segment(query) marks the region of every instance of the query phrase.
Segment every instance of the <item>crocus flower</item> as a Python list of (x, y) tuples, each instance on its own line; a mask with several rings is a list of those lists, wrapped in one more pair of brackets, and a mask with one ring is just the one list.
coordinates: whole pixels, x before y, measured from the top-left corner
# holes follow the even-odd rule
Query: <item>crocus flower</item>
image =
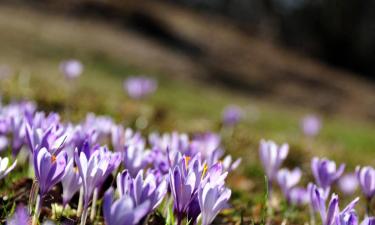
[(237, 106), (233, 105), (229, 105), (231, 106), (228, 106), (224, 109), (222, 117), (223, 124), (229, 126), (233, 126), (237, 124), (242, 118), (243, 116), (243, 112), (241, 108)]
[(326, 189), (330, 187), (332, 183), (339, 179), (339, 178), (343, 173), (345, 168), (345, 164), (341, 164), (338, 169), (337, 167), (336, 169), (336, 163), (325, 158), (321, 159), (314, 157), (312, 160), (311, 164), (312, 172), (313, 174), (317, 184), (321, 187)]
[(65, 205), (69, 202), (76, 192), (80, 189), (82, 182), (81, 178), (79, 174), (78, 168), (74, 166), (74, 159), (71, 159), (67, 165), (66, 168), (66, 172), (62, 180), (63, 193), (62, 196), (63, 200), (63, 204)]
[(10, 167), (9, 165), (9, 161), (8, 157), (1, 158), (0, 156), (0, 179), (2, 179), (14, 169), (17, 163), (17, 160), (15, 161), (14, 162)]
[(260, 145), (259, 151), (260, 155), (260, 159), (269, 181), (270, 182), (276, 179), (276, 175), (282, 163), (285, 159), (287, 156), (289, 148), (288, 144), (284, 144), (280, 146), (278, 146), (275, 142), (271, 141), (269, 141), (261, 140)]
[(118, 200), (114, 201), (113, 198), (113, 189), (111, 188), (104, 194), (103, 207), (103, 215), (106, 225), (134, 225), (138, 224), (141, 219), (147, 214), (149, 207), (149, 202), (147, 201), (137, 206), (134, 203), (132, 199), (125, 196), (120, 197)]
[(81, 62), (77, 60), (73, 59), (69, 59), (71, 60), (67, 60), (60, 63), (60, 70), (67, 79), (73, 79), (78, 77), (82, 74), (83, 70), (83, 66)]
[(146, 97), (150, 95), (156, 91), (157, 87), (157, 83), (154, 79), (143, 76), (140, 76), (136, 77), (129, 77), (124, 83), (124, 88), (127, 92), (129, 96), (130, 97), (134, 99), (141, 99)]
[(321, 119), (314, 115), (308, 115), (304, 117), (301, 122), (301, 128), (304, 134), (307, 136), (313, 137), (317, 135), (319, 132), (321, 128)]
[(374, 195), (375, 193), (375, 170), (371, 167), (368, 166), (360, 168), (359, 165), (356, 169), (356, 173), (358, 181), (359, 184), (363, 193), (369, 201)]
[(35, 151), (33, 155), (34, 163), (34, 167), (35, 175), (39, 185), (41, 196), (44, 196), (56, 183), (60, 182), (65, 173), (65, 170), (67, 162), (67, 155), (65, 151), (61, 151), (59, 154), (55, 155), (47, 150), (46, 148), (42, 148)]
[(328, 189), (324, 189), (317, 186), (315, 184), (309, 183), (307, 188), (309, 193), (310, 201), (310, 207), (311, 207), (313, 211), (322, 213), (323, 211), (325, 214), (326, 205), (326, 201), (329, 195), (329, 191)]
[(196, 217), (192, 217), (188, 213), (192, 208), (196, 209), (196, 205), (191, 203), (196, 202), (198, 188), (204, 174), (203, 175), (204, 168), (200, 161), (200, 155), (198, 155), (189, 160), (189, 157), (179, 157), (174, 161), (177, 161), (176, 165), (170, 169), (169, 174), (169, 182), (171, 191), (174, 201), (174, 211), (177, 217), (178, 225), (182, 222), (184, 216), (188, 214), (189, 218), (187, 219), (195, 221)]
[(21, 204), (17, 206), (15, 211), (12, 217), (8, 218), (6, 224), (9, 225), (23, 225), (30, 224), (31, 220), (27, 208), (23, 205)]
[(360, 225), (375, 225), (375, 217), (366, 217), (361, 223)]
[(290, 204), (290, 190), (296, 185), (297, 185), (301, 178), (302, 174), (301, 170), (299, 168), (295, 168), (295, 169), (291, 171), (287, 169), (281, 169), (277, 174), (277, 180), (282, 190), (285, 197)]
[(309, 202), (310, 198), (308, 190), (306, 188), (298, 187), (294, 187), (290, 189), (288, 195), (289, 203), (293, 205), (297, 205), (298, 206), (307, 204)]
[(338, 181), (338, 185), (343, 194), (348, 195), (352, 195), (356, 190), (358, 186), (358, 182), (356, 174), (352, 173), (350, 173), (343, 175)]
[(150, 151), (143, 149), (146, 147), (142, 144), (138, 144), (136, 145), (131, 145), (125, 146), (125, 149), (123, 153), (123, 159), (124, 167), (128, 170), (131, 175), (131, 176), (135, 177), (138, 173), (138, 172), (146, 167), (149, 162)]
[(163, 180), (159, 183), (157, 183), (157, 180), (153, 173), (148, 173), (144, 179), (143, 170), (139, 171), (139, 172), (135, 178), (132, 178), (126, 169), (122, 173), (118, 174), (117, 179), (117, 186), (120, 197), (124, 196), (128, 196), (132, 199), (135, 206), (138, 206), (142, 204), (147, 201), (150, 203), (148, 212), (154, 209), (160, 204), (164, 197), (167, 191), (167, 184), (165, 180)]
[(199, 204), (201, 211), (202, 225), (208, 225), (212, 223), (215, 218), (222, 209), (226, 208), (231, 195), (231, 190), (220, 185), (208, 183), (200, 188), (198, 194)]
[(78, 153), (78, 151), (76, 148), (74, 156), (82, 182), (84, 191), (84, 207), (87, 209), (90, 200), (94, 190), (105, 178), (108, 174), (107, 171), (109, 167), (109, 162), (108, 158), (100, 158), (100, 151), (98, 150), (92, 153), (89, 159), (84, 152)]

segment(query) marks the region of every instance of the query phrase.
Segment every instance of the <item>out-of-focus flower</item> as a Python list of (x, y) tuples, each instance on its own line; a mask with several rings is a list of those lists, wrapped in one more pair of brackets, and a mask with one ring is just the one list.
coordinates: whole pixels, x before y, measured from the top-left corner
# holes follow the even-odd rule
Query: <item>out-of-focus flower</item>
[(0, 136), (0, 152), (7, 148), (9, 143), (8, 144), (8, 139), (4, 136)]
[(211, 224), (220, 211), (228, 206), (227, 204), (230, 198), (231, 194), (231, 190), (227, 188), (216, 183), (207, 183), (199, 189), (198, 194), (199, 204), (201, 211), (202, 221), (202, 225), (207, 225)]
[(56, 183), (60, 182), (65, 173), (65, 170), (67, 162), (67, 155), (65, 151), (62, 151), (56, 155), (50, 152), (44, 147), (36, 150), (33, 154), (35, 175), (38, 182), (40, 189), (40, 193), (43, 197)]
[(321, 128), (322, 124), (321, 119), (318, 117), (314, 115), (308, 115), (304, 117), (301, 122), (301, 128), (304, 134), (311, 137), (316, 136), (319, 132)]
[(139, 132), (133, 132), (133, 130), (128, 128), (126, 129), (125, 130), (123, 126), (118, 125), (114, 125), (111, 130), (111, 140), (115, 151), (123, 152), (125, 150), (125, 146), (133, 146), (131, 145), (142, 146), (143, 149), (145, 145), (145, 141), (142, 136)]
[(123, 153), (123, 160), (124, 166), (129, 172), (132, 177), (136, 176), (140, 170), (144, 169), (149, 162), (150, 151), (148, 151), (144, 149), (144, 145), (140, 144), (138, 145), (133, 145), (125, 146), (125, 149)]
[(288, 197), (290, 204), (295, 205), (304, 205), (308, 203), (310, 198), (308, 190), (306, 188), (298, 187), (294, 187), (289, 190)]
[[(337, 225), (358, 225), (358, 218), (356, 213), (354, 209), (355, 206), (359, 200), (359, 198), (356, 198), (345, 207), (343, 211), (338, 210), (335, 220), (332, 224)], [(337, 202), (337, 210), (338, 208), (338, 200)], [(327, 216), (328, 217), (329, 213)]]
[(359, 200), (359, 198), (356, 198), (345, 207), (344, 210), (340, 211), (339, 206), (339, 199), (336, 194), (332, 194), (328, 207), (326, 207), (325, 202), (326, 200), (325, 191), (315, 186), (317, 185), (310, 185), (311, 197), (311, 203), (315, 211), (319, 212), (323, 225), (358, 225), (358, 220), (354, 210), (355, 206)]
[(147, 213), (149, 208), (150, 203), (147, 201), (137, 206), (134, 203), (132, 199), (125, 196), (120, 197), (117, 201), (113, 201), (113, 189), (111, 188), (104, 194), (103, 207), (103, 215), (106, 225), (136, 225)]
[(338, 185), (341, 191), (346, 195), (353, 195), (356, 190), (358, 186), (358, 182), (356, 174), (352, 173), (350, 173), (342, 176), (338, 181)]
[(282, 169), (278, 171), (277, 176), (277, 180), (285, 197), (286, 198), (288, 203), (290, 203), (290, 191), (293, 187), (297, 185), (301, 178), (302, 174), (301, 170), (298, 168), (293, 169), (295, 170)]
[(71, 159), (67, 165), (66, 168), (66, 172), (62, 180), (63, 193), (62, 195), (63, 201), (63, 205), (65, 205), (69, 202), (76, 192), (80, 189), (82, 182), (81, 178), (79, 174), (78, 168), (74, 166), (74, 159)]
[(148, 173), (144, 179), (143, 174), (143, 170), (139, 171), (139, 172), (135, 178), (131, 178), (127, 170), (125, 170), (121, 173), (117, 175), (117, 186), (120, 197), (126, 196), (132, 198), (134, 205), (138, 206), (142, 204), (147, 201), (150, 203), (148, 212), (154, 209), (160, 204), (164, 197), (167, 191), (167, 184), (165, 180), (163, 180), (159, 183), (157, 183), (157, 180), (153, 173)]
[(81, 62), (75, 59), (71, 59), (63, 61), (60, 64), (60, 70), (63, 75), (68, 79), (74, 79), (78, 77), (82, 74), (84, 68)]
[(345, 168), (345, 164), (341, 164), (338, 169), (337, 167), (336, 169), (336, 163), (325, 158), (321, 159), (314, 157), (312, 160), (311, 164), (312, 172), (316, 181), (317, 184), (321, 187), (325, 189), (330, 188), (331, 184), (337, 180), (339, 179), (339, 178), (343, 173)]
[(239, 158), (233, 162), (232, 161), (232, 157), (231, 155), (227, 155), (226, 158), (225, 156), (222, 162), (224, 169), (225, 170), (229, 172), (233, 171), (233, 170), (237, 169), (240, 164), (242, 160), (243, 159)]
[(308, 185), (307, 191), (308, 189), (310, 200), (310, 205), (313, 211), (318, 212), (325, 212), (326, 202), (327, 199), (329, 195), (329, 190), (327, 189), (320, 188), (314, 184), (310, 183)]
[(29, 215), (27, 208), (23, 205), (22, 204), (17, 206), (15, 211), (12, 217), (8, 218), (6, 224), (9, 225), (23, 225), (30, 224), (31, 220), (31, 218)]
[(374, 196), (375, 192), (375, 170), (371, 167), (368, 166), (360, 168), (359, 165), (356, 169), (356, 173), (358, 181), (359, 184), (363, 193), (366, 197), (367, 199), (371, 199)]
[(237, 106), (233, 105), (229, 105), (231, 106), (228, 106), (224, 109), (222, 117), (223, 124), (227, 126), (233, 126), (237, 124), (241, 120), (243, 116), (243, 112), (241, 108)]
[(280, 146), (278, 146), (275, 142), (271, 141), (269, 141), (261, 140), (260, 145), (259, 151), (260, 157), (261, 162), (266, 173), (267, 177), (270, 182), (275, 180), (276, 178), (277, 173), (282, 163), (285, 159), (287, 156), (289, 148), (288, 144), (284, 144)]
[(155, 92), (157, 88), (157, 83), (154, 79), (143, 76), (139, 76), (137, 77), (130, 77), (124, 81), (124, 88), (127, 92), (129, 96), (130, 97), (134, 99), (141, 99), (147, 97)]
[(360, 225), (375, 225), (375, 217), (366, 217), (361, 223)]
[(8, 157), (1, 158), (0, 156), (0, 179), (2, 179), (14, 169), (17, 163), (17, 160), (13, 162), (13, 164), (12, 165), (8, 167), (9, 163), (9, 161)]

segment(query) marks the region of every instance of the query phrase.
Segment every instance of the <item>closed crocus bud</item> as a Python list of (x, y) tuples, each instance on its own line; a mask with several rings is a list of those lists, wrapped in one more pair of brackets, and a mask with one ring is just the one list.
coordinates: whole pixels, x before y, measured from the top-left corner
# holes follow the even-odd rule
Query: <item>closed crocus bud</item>
[(348, 195), (353, 195), (356, 190), (358, 186), (358, 182), (356, 174), (352, 173), (348, 173), (350, 174), (346, 174), (341, 177), (338, 182), (338, 185), (343, 194)]
[(322, 123), (319, 117), (318, 117), (314, 115), (308, 115), (304, 117), (301, 122), (301, 128), (304, 134), (307, 136), (313, 137), (317, 135), (321, 129)]
[(288, 144), (284, 144), (280, 146), (278, 146), (275, 142), (271, 141), (269, 141), (261, 140), (260, 145), (259, 151), (260, 155), (260, 159), (269, 181), (272, 181), (276, 179), (276, 175), (282, 163), (286, 158), (288, 153), (289, 148)]
[(363, 193), (366, 197), (367, 199), (371, 199), (374, 196), (375, 192), (375, 170), (371, 167), (368, 166), (360, 168), (359, 165), (356, 169), (356, 173), (358, 181), (359, 184)]
[(73, 59), (69, 59), (71, 60), (67, 60), (60, 63), (60, 70), (67, 79), (74, 79), (78, 77), (82, 74), (83, 70), (83, 66), (81, 62), (77, 60)]
[(127, 92), (129, 96), (130, 97), (134, 99), (142, 99), (147, 97), (155, 92), (157, 88), (157, 83), (154, 79), (143, 76), (140, 76), (136, 77), (130, 77), (126, 80), (124, 82), (124, 88)]
[(321, 187), (325, 189), (330, 188), (331, 184), (337, 180), (338, 180), (344, 171), (345, 167), (345, 164), (341, 164), (338, 169), (337, 167), (336, 169), (336, 163), (325, 158), (321, 159), (314, 157), (312, 160), (311, 164), (312, 172), (313, 174), (317, 184)]
[(325, 210), (326, 206), (326, 201), (328, 197), (330, 191), (320, 188), (314, 184), (310, 183), (308, 185), (307, 191), (308, 189), (310, 200), (310, 205), (313, 210), (313, 211), (323, 213)]

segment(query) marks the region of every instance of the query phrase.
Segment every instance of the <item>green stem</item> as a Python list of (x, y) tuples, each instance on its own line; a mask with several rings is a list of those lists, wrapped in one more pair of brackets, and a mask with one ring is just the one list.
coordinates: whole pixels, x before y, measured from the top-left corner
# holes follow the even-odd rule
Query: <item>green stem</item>
[(35, 209), (34, 214), (32, 221), (32, 225), (37, 225), (38, 220), (39, 218), (41, 207), (41, 197), (42, 196), (38, 195), (36, 201)]

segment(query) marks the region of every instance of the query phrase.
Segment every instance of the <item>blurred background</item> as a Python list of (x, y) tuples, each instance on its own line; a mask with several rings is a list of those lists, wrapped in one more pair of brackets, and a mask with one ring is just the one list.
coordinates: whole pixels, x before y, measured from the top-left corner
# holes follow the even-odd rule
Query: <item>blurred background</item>
[(373, 120), (375, 116), (375, 92), (374, 87), (375, 59), (375, 17), (373, 13), (375, 6), (372, 2), (360, 0), (341, 1), (337, 0), (314, 1), (310, 0), (179, 0), (163, 1), (131, 0), (125, 1), (105, 0), (72, 0), (64, 1), (32, 0), (4, 0), (1, 5), (1, 49), (3, 57), (7, 57), (6, 52), (28, 51), (30, 55), (35, 54), (54, 54), (57, 58), (70, 57), (82, 58), (83, 54), (116, 60), (121, 63), (157, 73), (165, 74), (172, 79), (191, 79), (271, 101), (288, 104), (306, 106), (328, 113), (342, 113), (360, 115)]

